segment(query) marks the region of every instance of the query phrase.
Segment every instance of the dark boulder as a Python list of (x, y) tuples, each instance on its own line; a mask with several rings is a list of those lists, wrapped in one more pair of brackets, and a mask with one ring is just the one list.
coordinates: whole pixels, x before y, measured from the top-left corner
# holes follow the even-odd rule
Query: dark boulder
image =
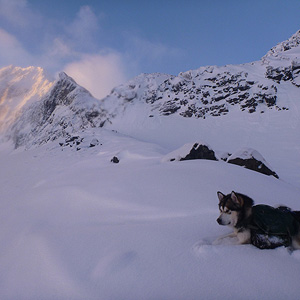
[(118, 157), (114, 156), (111, 160), (111, 162), (115, 163), (119, 163), (119, 161)]
[(279, 177), (271, 168), (264, 159), (261, 154), (259, 154), (256, 150), (248, 148), (245, 148), (238, 151), (229, 157), (227, 161), (229, 163), (245, 167), (246, 168), (269, 176), (274, 176), (275, 178), (279, 178)]
[(163, 158), (163, 161), (177, 161), (192, 160), (199, 159), (214, 160), (218, 160), (216, 157), (215, 152), (207, 145), (203, 143), (199, 142), (200, 143), (186, 144), (184, 145), (180, 148), (170, 153)]
[(212, 150), (206, 145), (195, 143), (190, 151), (186, 156), (181, 158), (180, 161), (189, 160), (200, 159), (213, 160), (217, 160), (217, 159), (213, 150)]

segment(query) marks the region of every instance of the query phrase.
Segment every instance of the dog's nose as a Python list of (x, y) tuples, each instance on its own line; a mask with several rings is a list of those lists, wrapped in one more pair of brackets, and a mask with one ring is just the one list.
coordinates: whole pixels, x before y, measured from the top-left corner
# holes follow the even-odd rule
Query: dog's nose
[(219, 218), (218, 217), (216, 221), (219, 223), (217, 224), (221, 224), (221, 219)]

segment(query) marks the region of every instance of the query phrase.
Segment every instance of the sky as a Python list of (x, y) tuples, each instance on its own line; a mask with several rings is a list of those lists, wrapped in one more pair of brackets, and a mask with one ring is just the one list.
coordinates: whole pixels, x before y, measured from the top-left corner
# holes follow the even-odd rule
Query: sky
[(156, 72), (176, 75), (182, 72), (208, 65), (240, 64), (258, 60), (271, 48), (280, 42), (287, 39), (300, 29), (300, 0), (294, 0), (183, 0), (154, 0), (148, 1), (133, 0), (0, 0), (0, 68), (10, 65), (23, 67), (32, 66), (39, 66), (52, 76), (63, 70), (91, 92), (95, 97), (101, 98), (108, 94), (112, 88), (142, 73), (152, 73)]

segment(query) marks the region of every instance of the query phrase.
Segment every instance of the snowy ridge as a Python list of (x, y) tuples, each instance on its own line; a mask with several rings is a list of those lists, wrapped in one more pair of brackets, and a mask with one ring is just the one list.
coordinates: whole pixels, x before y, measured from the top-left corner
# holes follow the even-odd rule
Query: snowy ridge
[[(119, 102), (126, 104), (130, 94), (130, 102), (140, 102), (148, 104), (150, 112), (156, 113), (163, 116), (174, 114), (178, 114), (184, 117), (189, 117), (204, 118), (207, 116), (218, 116), (226, 114), (230, 111), (232, 106), (237, 106), (243, 111), (254, 112), (258, 109), (259, 112), (263, 111), (269, 107), (275, 107), (277, 103), (277, 87), (274, 81), (266, 80), (265, 75), (266, 69), (256, 62), (254, 65), (215, 67), (212, 66), (193, 71), (181, 73), (177, 76), (170, 76), (157, 79), (146, 78), (153, 81), (147, 86), (140, 87), (138, 84), (129, 83), (121, 86), (113, 91), (111, 95), (104, 99), (105, 102), (112, 102), (119, 98)], [(154, 90), (153, 86), (158, 86)]]
[[(239, 65), (229, 65), (221, 67), (214, 66), (202, 67), (198, 69), (181, 73), (177, 76), (154, 74), (142, 75), (114, 89), (110, 95), (104, 99), (104, 103), (118, 102), (123, 108), (130, 107), (129, 103), (143, 103), (148, 105), (146, 112), (150, 117), (155, 114), (166, 116), (174, 114), (186, 117), (205, 118), (209, 116), (216, 116), (225, 115), (237, 107), (242, 111), (251, 113), (256, 112), (263, 113), (269, 109), (285, 110), (289, 108), (278, 102), (278, 95), (281, 88), (280, 83), (285, 82), (300, 88), (300, 60), (299, 31), (288, 40), (271, 49), (260, 61)], [(141, 84), (141, 79), (148, 84)]]
[(299, 47), (300, 43), (300, 30), (299, 30), (287, 40), (280, 43), (275, 46), (268, 51), (268, 52), (263, 58), (271, 57), (272, 56), (277, 57), (284, 52), (290, 50), (294, 48)]
[(60, 73), (58, 79), (54, 82), (50, 91), (38, 101), (34, 103), (24, 111), (19, 118), (8, 131), (8, 135), (13, 141), (16, 149), (20, 146), (30, 147), (33, 145), (40, 145), (50, 141), (54, 141), (61, 137), (70, 137), (73, 133), (81, 131), (87, 128), (102, 127), (106, 119), (106, 112), (102, 109), (100, 104), (87, 90), (80, 86), (70, 77), (64, 73)]
[(151, 74), (142, 74), (134, 78), (128, 82), (119, 86), (114, 88), (108, 96), (102, 100), (102, 104), (105, 109), (111, 112), (112, 116), (117, 116), (119, 113), (122, 114), (126, 108), (132, 104), (147, 103), (149, 97), (156, 97), (156, 93), (159, 88), (163, 82), (171, 78), (175, 77), (171, 75), (156, 73)]
[(262, 59), (263, 64), (267, 65), (266, 78), (273, 80), (278, 83), (285, 81), (289, 81), (296, 86), (300, 88), (300, 29), (292, 37), (285, 41), (280, 43), (276, 46), (271, 49)]
[(42, 97), (49, 91), (53, 84), (45, 75), (43, 69), (31, 67), (25, 68), (24, 68), (10, 66), (0, 69), (0, 133), (5, 131), (19, 116), (22, 110), (38, 100)]

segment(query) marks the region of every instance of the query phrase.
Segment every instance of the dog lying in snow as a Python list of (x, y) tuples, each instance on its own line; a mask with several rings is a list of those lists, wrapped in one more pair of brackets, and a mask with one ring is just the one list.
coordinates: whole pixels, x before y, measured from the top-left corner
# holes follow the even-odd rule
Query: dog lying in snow
[(217, 193), (219, 200), (219, 205), (220, 215), (217, 220), (218, 224), (223, 225), (227, 225), (233, 228), (234, 232), (217, 240), (219, 241), (225, 238), (237, 238), (237, 244), (248, 244), (250, 243), (261, 249), (272, 249), (281, 246), (291, 247), (293, 249), (300, 249), (300, 211), (295, 211), (283, 206), (276, 208), (266, 205), (254, 205), (254, 201), (248, 196), (238, 193), (233, 192), (227, 195), (217, 191)]

